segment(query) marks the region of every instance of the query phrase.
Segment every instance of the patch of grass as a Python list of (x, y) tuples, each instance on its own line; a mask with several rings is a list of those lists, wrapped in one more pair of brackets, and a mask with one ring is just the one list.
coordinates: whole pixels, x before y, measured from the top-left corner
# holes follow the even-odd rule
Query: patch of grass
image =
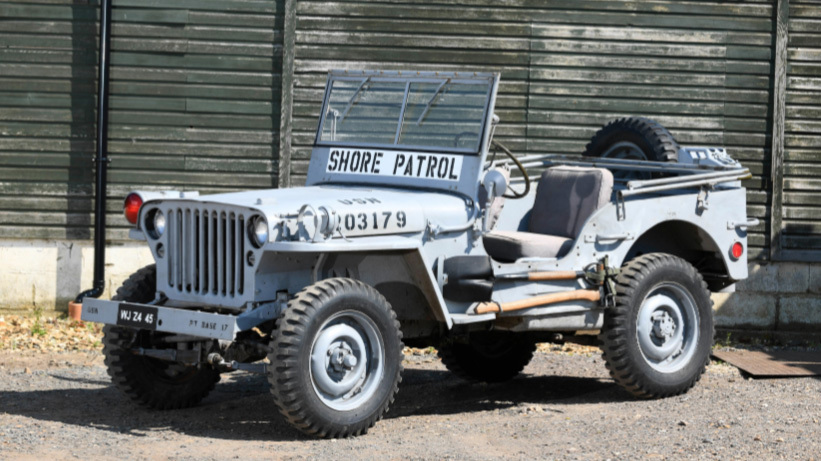
[(38, 336), (42, 337), (46, 335), (47, 332), (42, 322), (42, 314), (43, 312), (41, 307), (35, 305), (34, 312), (34, 322), (31, 327), (30, 331), (32, 336)]
[(714, 350), (720, 348), (726, 347), (730, 347), (733, 343), (730, 332), (727, 332), (725, 338), (716, 338), (713, 347)]

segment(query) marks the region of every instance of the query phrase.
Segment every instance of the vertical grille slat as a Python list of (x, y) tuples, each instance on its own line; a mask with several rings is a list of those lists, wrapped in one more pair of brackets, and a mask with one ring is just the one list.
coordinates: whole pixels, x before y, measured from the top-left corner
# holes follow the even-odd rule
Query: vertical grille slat
[(206, 277), (205, 278), (207, 263), (207, 243), (206, 239), (207, 235), (207, 212), (203, 210), (198, 213), (198, 245), (197, 249), (198, 257), (198, 285), (197, 289), (199, 293), (203, 293), (207, 292)]
[(243, 294), (245, 277), (244, 268), (246, 246), (245, 241), (245, 233), (246, 218), (243, 214), (204, 207), (186, 207), (181, 206), (167, 209), (167, 280), (169, 288), (179, 293), (229, 297), (236, 297)]
[(235, 251), (234, 244), (234, 230), (233, 221), (236, 216), (232, 213), (226, 215), (226, 219), (225, 226), (226, 230), (225, 243), (226, 252), (225, 265), (225, 273), (226, 295), (233, 295), (234, 256)]
[(224, 295), (224, 271), (222, 270), (225, 266), (224, 264), (225, 260), (224, 255), (225, 247), (225, 243), (224, 239), (225, 237), (224, 214), (219, 212), (217, 223), (217, 264), (215, 270), (217, 278), (217, 294)]
[(235, 233), (236, 237), (236, 256), (235, 287), (237, 294), (243, 294), (244, 276), (243, 264), (244, 252), (244, 220), (242, 216), (238, 216), (236, 223), (236, 229)]
[(216, 280), (218, 271), (216, 252), (217, 254), (216, 243), (218, 238), (217, 233), (217, 212), (212, 211), (209, 218), (210, 234), (212, 242), (209, 246), (209, 262), (211, 266), (209, 273), (209, 289), (211, 293), (216, 294), (217, 292), (217, 284)]
[(176, 282), (175, 273), (176, 275), (175, 263), (176, 265), (176, 259), (174, 251), (178, 244), (175, 239), (176, 231), (175, 214), (170, 210), (166, 210), (168, 239), (166, 252), (168, 259), (168, 284), (170, 287), (174, 287)]
[(175, 219), (177, 223), (175, 235), (176, 244), (173, 250), (175, 251), (176, 255), (175, 275), (176, 287), (181, 292), (184, 283), (183, 276), (184, 259), (183, 250), (183, 246), (184, 242), (183, 238), (184, 234), (183, 232), (182, 211), (178, 209), (175, 213)]

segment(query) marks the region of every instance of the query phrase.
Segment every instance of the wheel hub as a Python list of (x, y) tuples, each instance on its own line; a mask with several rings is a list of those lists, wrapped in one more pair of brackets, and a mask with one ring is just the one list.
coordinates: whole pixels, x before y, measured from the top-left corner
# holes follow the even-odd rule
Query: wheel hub
[(358, 361), (357, 357), (354, 354), (349, 344), (343, 341), (340, 346), (328, 350), (327, 354), (331, 357), (329, 363), (334, 370), (338, 372), (342, 372), (352, 370), (357, 365)]
[(312, 347), (310, 362), (311, 377), (315, 391), (324, 403), (335, 410), (344, 411), (355, 408), (371, 397), (378, 387), (381, 377), (385, 359), (382, 354), (382, 340), (373, 323), (369, 318), (356, 312), (347, 311), (337, 315), (322, 327), (318, 333)]
[(684, 366), (693, 352), (698, 339), (698, 318), (694, 301), (691, 295), (675, 284), (663, 283), (650, 292), (640, 307), (637, 320), (637, 337), (641, 352), (651, 367), (663, 372), (673, 372)]
[(665, 341), (671, 338), (675, 332), (676, 328), (675, 320), (665, 311), (664, 311), (654, 313), (651, 317), (653, 324), (652, 332), (659, 340)]

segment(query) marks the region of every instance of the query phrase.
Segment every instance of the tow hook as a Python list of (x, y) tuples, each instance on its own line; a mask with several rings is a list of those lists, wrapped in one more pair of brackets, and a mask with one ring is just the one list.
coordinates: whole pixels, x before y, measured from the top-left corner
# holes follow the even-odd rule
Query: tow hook
[(220, 371), (227, 372), (239, 370), (255, 373), (263, 374), (267, 373), (267, 365), (264, 363), (253, 363), (251, 364), (234, 361), (227, 361), (218, 353), (210, 353), (207, 357), (206, 361)]

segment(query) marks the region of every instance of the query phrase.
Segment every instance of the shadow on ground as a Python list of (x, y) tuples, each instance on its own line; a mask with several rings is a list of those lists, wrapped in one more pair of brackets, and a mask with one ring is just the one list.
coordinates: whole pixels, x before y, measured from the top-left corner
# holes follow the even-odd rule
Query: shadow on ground
[[(305, 436), (289, 426), (276, 410), (265, 376), (242, 373), (227, 376), (199, 406), (186, 410), (155, 411), (145, 410), (133, 404), (107, 381), (61, 376), (59, 372), (52, 372), (52, 379), (66, 382), (68, 388), (40, 391), (0, 391), (0, 408), (3, 412), (44, 421), (53, 421), (135, 436), (148, 436), (152, 431), (169, 430), (188, 435), (215, 439), (273, 441), (304, 440)], [(509, 409), (520, 405), (585, 404), (623, 401), (630, 398), (611, 381), (606, 379), (559, 376), (523, 375), (506, 383), (490, 385), (464, 382), (445, 371), (407, 368), (398, 395), (386, 418), (400, 418), (424, 415), (444, 415)], [(77, 389), (78, 385), (100, 387)]]

